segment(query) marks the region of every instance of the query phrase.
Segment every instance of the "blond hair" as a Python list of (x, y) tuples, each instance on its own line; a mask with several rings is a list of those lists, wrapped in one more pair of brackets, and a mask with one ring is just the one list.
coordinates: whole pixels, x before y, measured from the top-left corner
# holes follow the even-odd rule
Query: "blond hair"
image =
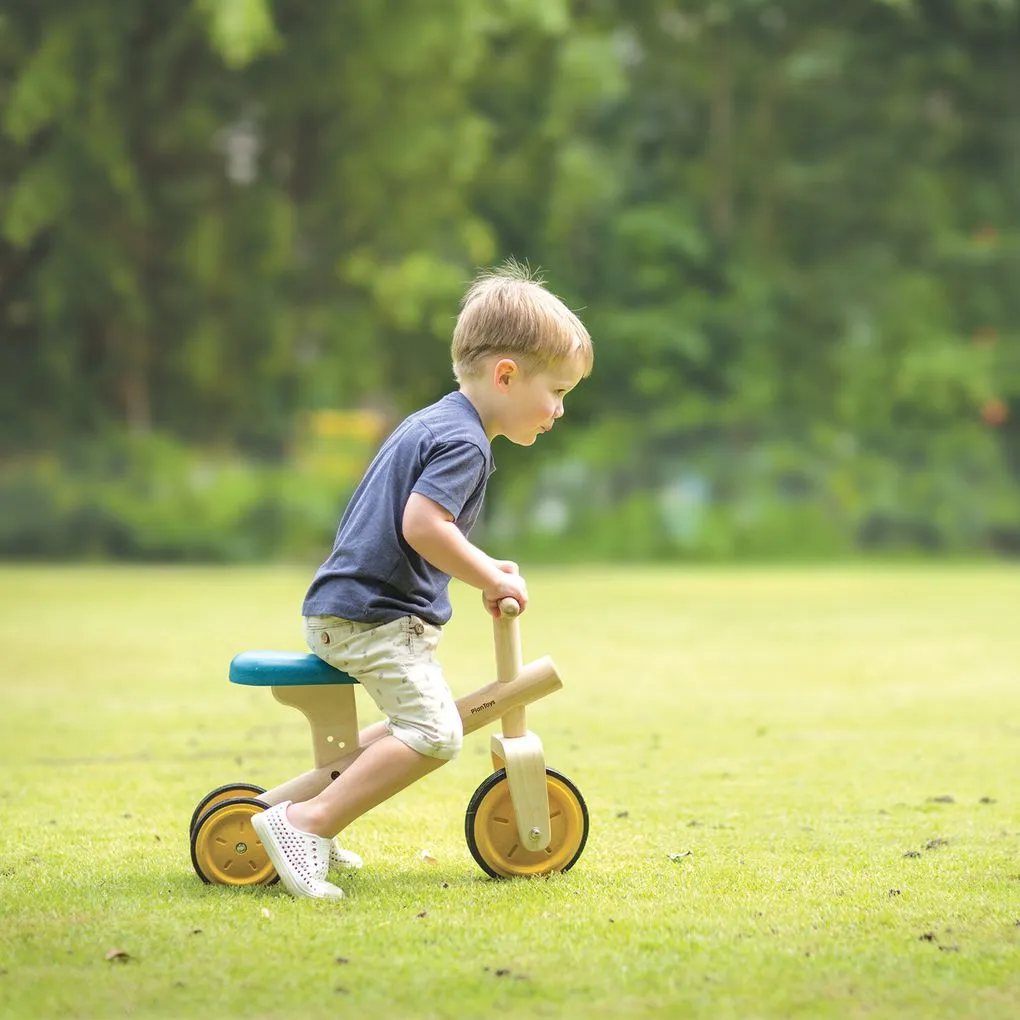
[(558, 298), (545, 288), (543, 280), (531, 271), (529, 267), (511, 259), (498, 269), (482, 273), (474, 281), (464, 296), (454, 331), (451, 350), (454, 373), (459, 382), (478, 373), (484, 359), (492, 355), (503, 355), (521, 361), (526, 371), (540, 371), (560, 360), (573, 356), (581, 357), (585, 367), (584, 376), (590, 374), (593, 361), (591, 336), (576, 315)]

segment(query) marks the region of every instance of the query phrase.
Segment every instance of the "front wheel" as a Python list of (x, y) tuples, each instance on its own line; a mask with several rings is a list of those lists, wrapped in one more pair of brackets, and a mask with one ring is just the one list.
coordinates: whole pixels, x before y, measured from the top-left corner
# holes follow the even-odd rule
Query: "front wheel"
[(481, 868), (493, 878), (536, 876), (569, 870), (580, 857), (588, 837), (589, 821), (586, 805), (577, 787), (566, 777), (552, 769), (546, 768), (551, 830), (550, 843), (544, 850), (530, 851), (521, 846), (505, 768), (493, 773), (477, 789), (469, 802), (465, 819), (465, 835), (472, 855)]

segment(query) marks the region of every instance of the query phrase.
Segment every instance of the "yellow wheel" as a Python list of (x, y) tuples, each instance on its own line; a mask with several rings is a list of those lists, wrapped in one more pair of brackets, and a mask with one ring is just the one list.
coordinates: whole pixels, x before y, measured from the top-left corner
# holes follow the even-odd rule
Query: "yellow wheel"
[(274, 883), (278, 880), (278, 875), (251, 824), (252, 816), (266, 810), (265, 804), (251, 797), (238, 797), (215, 803), (202, 814), (194, 828), (191, 839), (192, 866), (205, 883), (242, 886)]
[(189, 834), (193, 834), (197, 823), (202, 814), (212, 806), (225, 800), (240, 797), (256, 797), (265, 792), (264, 788), (250, 783), (231, 783), (217, 788), (213, 790), (200, 800), (193, 813), (189, 827)]
[(579, 858), (587, 839), (589, 824), (587, 808), (579, 791), (569, 779), (552, 769), (547, 769), (546, 774), (551, 826), (551, 839), (548, 848), (535, 852), (521, 847), (505, 769), (495, 772), (480, 785), (469, 802), (465, 820), (465, 834), (472, 855), (481, 868), (492, 877), (536, 876), (568, 870)]

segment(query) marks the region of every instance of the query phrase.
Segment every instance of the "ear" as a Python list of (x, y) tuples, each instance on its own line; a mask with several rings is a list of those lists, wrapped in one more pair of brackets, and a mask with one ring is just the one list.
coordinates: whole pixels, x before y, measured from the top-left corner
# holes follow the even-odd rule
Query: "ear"
[(519, 374), (520, 370), (517, 364), (513, 359), (507, 358), (501, 358), (496, 363), (493, 369), (493, 381), (497, 389), (501, 392), (506, 392), (510, 387), (512, 380)]

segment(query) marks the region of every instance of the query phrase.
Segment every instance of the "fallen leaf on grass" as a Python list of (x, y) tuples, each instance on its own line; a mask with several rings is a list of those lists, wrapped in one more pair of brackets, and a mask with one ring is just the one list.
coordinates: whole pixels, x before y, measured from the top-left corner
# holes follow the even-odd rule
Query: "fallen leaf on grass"
[[(508, 968), (499, 968), (493, 972), (496, 977), (505, 977), (512, 976), (515, 981), (526, 981), (530, 980), (528, 975), (519, 973), (515, 974)], [(484, 970), (488, 971), (491, 969), (487, 967)]]
[(437, 863), (437, 858), (427, 849), (422, 849), (419, 854), (420, 860), (428, 864), (433, 864)]
[(267, 919), (272, 919), (272, 912), (267, 908), (262, 906), (261, 911), (261, 916)]
[(422, 910), (421, 912), (416, 915), (416, 919), (420, 919), (425, 917), (427, 916), (427, 912), (426, 910)]
[(949, 840), (944, 838), (934, 838), (924, 844), (924, 849), (930, 850), (949, 845)]
[(946, 794), (927, 798), (927, 801), (931, 803), (955, 803), (955, 798), (951, 795)]
[(115, 961), (122, 963), (126, 963), (131, 959), (130, 954), (123, 950), (114, 948), (107, 951), (105, 955), (105, 959), (112, 962)]
[(674, 862), (678, 862), (692, 855), (692, 851), (688, 849), (677, 853), (670, 853), (667, 855), (670, 860)]

